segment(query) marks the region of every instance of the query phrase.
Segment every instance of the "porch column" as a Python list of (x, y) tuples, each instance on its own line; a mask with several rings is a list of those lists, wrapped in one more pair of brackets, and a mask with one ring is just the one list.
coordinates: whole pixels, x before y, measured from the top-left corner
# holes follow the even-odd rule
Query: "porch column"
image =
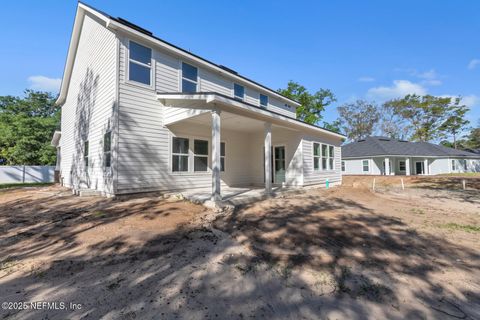
[(272, 182), (271, 170), (272, 166), (271, 155), (271, 123), (265, 122), (264, 139), (264, 151), (265, 157), (264, 161), (265, 181), (265, 192), (266, 194), (270, 194), (272, 190)]
[(222, 200), (221, 193), (221, 181), (220, 176), (221, 158), (220, 154), (221, 142), (221, 138), (220, 134), (221, 124), (220, 111), (215, 108), (212, 112), (212, 191), (211, 200), (216, 202)]
[(429, 174), (429, 170), (428, 159), (425, 159), (424, 162), (424, 175), (428, 175)]
[(389, 158), (385, 158), (385, 175), (390, 175), (390, 160)]
[(405, 164), (406, 176), (409, 176), (411, 174), (410, 169), (410, 159), (408, 158), (405, 159)]

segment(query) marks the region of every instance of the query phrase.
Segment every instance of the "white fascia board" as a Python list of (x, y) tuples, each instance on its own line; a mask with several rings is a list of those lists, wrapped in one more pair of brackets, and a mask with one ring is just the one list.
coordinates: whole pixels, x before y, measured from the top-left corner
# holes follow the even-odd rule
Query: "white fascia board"
[[(376, 158), (389, 157), (404, 158), (426, 158), (433, 159), (431, 158), (438, 159), (442, 159), (457, 158), (461, 159), (465, 158), (474, 159), (478, 159), (474, 156), (468, 156), (470, 155), (464, 156), (433, 156), (413, 155), (367, 155), (369, 156), (364, 156), (346, 157), (342, 157), (342, 160), (352, 160), (357, 159)], [(480, 159), (480, 157), (477, 158)]]
[(86, 11), (99, 19), (104, 21), (106, 26), (108, 26), (110, 19), (106, 16), (95, 10), (81, 3), (78, 3), (76, 15), (74, 20), (74, 24), (69, 45), (65, 66), (60, 89), (59, 95), (55, 103), (57, 105), (62, 105), (65, 101), (68, 89), (76, 55), (82, 27)]
[(247, 111), (263, 116), (266, 118), (277, 120), (295, 127), (309, 130), (343, 139), (346, 137), (343, 135), (326, 130), (322, 128), (307, 124), (272, 112), (254, 107), (241, 102), (214, 94), (157, 94), (157, 99), (162, 100), (204, 100), (208, 105), (216, 102)]
[(107, 27), (114, 30), (119, 30), (126, 33), (128, 35), (136, 37), (157, 46), (178, 56), (186, 60), (190, 60), (203, 67), (214, 71), (229, 78), (233, 78), (236, 82), (253, 87), (258, 90), (263, 94), (273, 96), (295, 107), (300, 107), (299, 103), (289, 99), (273, 91), (267, 90), (261, 86), (260, 86), (241, 77), (237, 76), (201, 59), (179, 49), (169, 45), (151, 36), (145, 34), (122, 24), (112, 20), (109, 20)]

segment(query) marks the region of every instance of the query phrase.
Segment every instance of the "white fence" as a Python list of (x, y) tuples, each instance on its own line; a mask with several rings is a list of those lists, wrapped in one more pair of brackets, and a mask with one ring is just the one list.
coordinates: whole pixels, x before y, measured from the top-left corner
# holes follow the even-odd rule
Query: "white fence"
[(0, 184), (15, 183), (21, 183), (54, 182), (54, 176), (55, 166), (0, 166)]

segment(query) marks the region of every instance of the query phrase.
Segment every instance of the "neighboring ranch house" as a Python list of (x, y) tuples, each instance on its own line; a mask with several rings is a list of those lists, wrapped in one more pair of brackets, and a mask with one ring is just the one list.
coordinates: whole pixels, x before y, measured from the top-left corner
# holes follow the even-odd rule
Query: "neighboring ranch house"
[(480, 155), (465, 151), (458, 150), (425, 142), (411, 142), (383, 137), (368, 137), (342, 146), (342, 172), (346, 175), (431, 175), (451, 173), (480, 172)]
[(295, 119), (298, 103), (225, 67), (211, 62), (155, 37), (152, 33), (120, 18), (115, 18), (79, 2), (59, 97), (57, 103), (62, 107), (61, 128), (55, 139), (60, 158), (60, 176), (62, 183), (76, 191), (83, 189), (96, 190), (105, 195), (113, 195), (151, 191), (170, 191), (209, 187), (213, 200), (221, 200), (223, 187), (248, 186), (264, 188), (268, 194), (274, 186), (299, 187), (313, 185), (325, 185), (327, 179), (331, 185), (341, 184), (341, 144), (344, 136)]

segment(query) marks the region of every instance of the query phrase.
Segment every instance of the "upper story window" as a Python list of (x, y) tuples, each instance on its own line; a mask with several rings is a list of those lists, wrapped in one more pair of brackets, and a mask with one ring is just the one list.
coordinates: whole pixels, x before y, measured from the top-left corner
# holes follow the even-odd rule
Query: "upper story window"
[(235, 83), (234, 86), (234, 97), (237, 99), (244, 100), (245, 89), (244, 87), (240, 85)]
[(269, 100), (268, 96), (261, 94), (260, 95), (260, 106), (265, 108), (268, 107)]
[(131, 41), (129, 43), (129, 80), (150, 86), (151, 84), (151, 68), (152, 50), (135, 42)]
[(184, 62), (182, 62), (182, 90), (180, 91), (187, 93), (193, 93), (197, 92), (198, 76), (198, 69), (195, 67), (191, 65)]

